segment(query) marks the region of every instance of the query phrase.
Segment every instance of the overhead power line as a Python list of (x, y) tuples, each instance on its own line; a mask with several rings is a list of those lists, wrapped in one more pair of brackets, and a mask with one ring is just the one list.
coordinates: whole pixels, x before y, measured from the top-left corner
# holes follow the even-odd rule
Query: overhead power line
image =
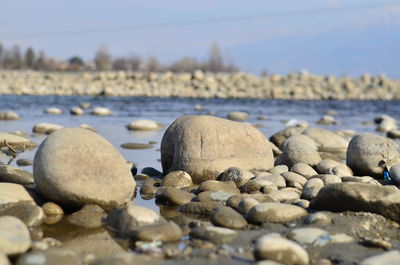
[(282, 17), (312, 15), (326, 13), (337, 13), (360, 10), (372, 9), (400, 5), (400, 2), (388, 2), (386, 3), (374, 3), (362, 5), (357, 5), (341, 7), (331, 7), (292, 11), (288, 11), (274, 12), (258, 14), (238, 16), (221, 17), (217, 18), (197, 19), (165, 22), (144, 24), (124, 25), (122, 26), (110, 27), (92, 28), (76, 30), (71, 30), (55, 32), (41, 32), (28, 34), (0, 36), (1, 40), (22, 39), (47, 38), (67, 36), (93, 34), (112, 32), (119, 32), (150, 29), (157, 29), (179, 27), (189, 26), (193, 25), (214, 24), (226, 23), (240, 21), (244, 21), (262, 19)]

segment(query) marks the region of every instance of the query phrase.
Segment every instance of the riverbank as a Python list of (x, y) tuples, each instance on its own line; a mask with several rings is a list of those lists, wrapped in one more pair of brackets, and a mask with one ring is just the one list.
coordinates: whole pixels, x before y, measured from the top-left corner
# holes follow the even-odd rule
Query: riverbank
[(286, 76), (274, 75), (263, 77), (245, 73), (223, 74), (214, 74), (197, 71), (193, 73), (151, 73), (111, 72), (48, 72), (26, 71), (0, 71), (0, 94), (7, 95), (96, 95), (119, 96), (170, 97), (217, 98), (242, 98), (324, 100), (330, 99), (347, 100), (400, 100), (400, 80), (392, 80), (382, 75), (374, 77), (369, 75), (364, 75), (359, 78), (327, 76), (319, 76), (307, 73), (290, 74)]

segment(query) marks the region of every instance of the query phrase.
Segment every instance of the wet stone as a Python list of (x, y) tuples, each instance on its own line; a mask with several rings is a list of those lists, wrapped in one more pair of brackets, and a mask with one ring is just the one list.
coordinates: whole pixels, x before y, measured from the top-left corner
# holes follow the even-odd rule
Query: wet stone
[(34, 182), (32, 173), (29, 172), (25, 170), (5, 165), (0, 165), (0, 182), (9, 182), (24, 185), (28, 184), (32, 184)]
[(46, 216), (57, 215), (64, 215), (64, 212), (62, 208), (58, 205), (52, 202), (48, 202), (44, 204), (43, 203), (42, 208)]
[(182, 212), (186, 213), (202, 215), (203, 216), (210, 216), (214, 208), (220, 205), (219, 203), (215, 202), (190, 202), (185, 204), (184, 204), (179, 207), (179, 211)]
[(170, 220), (169, 222), (165, 223), (158, 224), (145, 226), (138, 228), (131, 236), (131, 238), (137, 241), (157, 241), (166, 242), (177, 241), (182, 237), (183, 233), (180, 227)]
[(156, 194), (157, 202), (165, 204), (174, 205), (181, 205), (189, 202), (196, 196), (192, 193), (189, 193), (189, 192), (172, 187), (161, 187), (157, 190)]
[(141, 172), (142, 174), (146, 174), (152, 177), (159, 177), (163, 174), (160, 171), (152, 167), (147, 167), (143, 168)]
[(27, 201), (20, 201), (22, 202), (12, 203), (0, 206), (0, 216), (7, 215), (16, 217), (23, 221), (28, 227), (32, 227), (41, 225), (45, 217), (42, 208), (38, 206), (33, 202)]
[(94, 262), (93, 265), (133, 265), (131, 264), (140, 265), (155, 265), (160, 263), (161, 262), (157, 259), (150, 257), (149, 255), (137, 254), (130, 252), (126, 253), (121, 253), (111, 256), (99, 259)]
[(153, 145), (149, 144), (139, 143), (125, 143), (120, 145), (122, 147), (120, 148), (129, 149), (149, 149), (153, 148)]
[(292, 205), (280, 203), (262, 203), (253, 207), (249, 212), (247, 216), (247, 220), (252, 223), (258, 224), (268, 222), (283, 223), (295, 220), (302, 217), (307, 215), (307, 211), (300, 207)]
[(16, 264), (19, 265), (51, 265), (55, 264), (60, 265), (81, 265), (82, 263), (80, 259), (76, 253), (72, 251), (67, 249), (57, 248), (50, 248), (43, 251), (33, 251), (28, 253), (24, 255), (19, 258)]
[(226, 244), (232, 241), (237, 236), (237, 232), (233, 230), (225, 228), (218, 227), (212, 226), (205, 226), (207, 227), (200, 226), (202, 227), (197, 227), (191, 230), (190, 232), (190, 236), (194, 238), (205, 240), (209, 241), (215, 244)]
[(68, 217), (68, 222), (77, 226), (92, 229), (101, 227), (103, 224), (103, 219), (105, 219), (107, 215), (106, 213), (100, 206), (96, 205), (92, 205), (88, 204), (89, 205), (86, 205), (80, 210), (74, 213)]
[(51, 247), (61, 247), (62, 245), (62, 243), (58, 240), (54, 238), (48, 237), (38, 240), (34, 240), (32, 244), (32, 250), (45, 250)]
[(214, 225), (221, 226), (226, 228), (237, 229), (241, 229), (247, 226), (247, 222), (245, 218), (233, 209), (229, 207), (225, 206), (217, 206), (213, 211), (211, 215), (211, 220)]

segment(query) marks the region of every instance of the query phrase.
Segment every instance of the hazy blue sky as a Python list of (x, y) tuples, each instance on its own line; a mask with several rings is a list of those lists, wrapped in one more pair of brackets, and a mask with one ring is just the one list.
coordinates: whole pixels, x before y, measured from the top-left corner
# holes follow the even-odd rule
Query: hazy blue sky
[[(223, 51), (245, 70), (257, 72), (264, 68), (273, 73), (284, 73), (305, 69), (321, 74), (328, 73), (358, 75), (364, 72), (375, 74), (384, 72), (393, 77), (400, 78), (400, 1), (356, 0), (349, 1), (341, 0), (320, 1), (314, 0), (301, 1), (295, 0), (252, 0), (248, 1), (216, 0), (189, 1), (180, 0), (114, 1), (94, 0), (71, 0), (67, 1), (51, 0), (4, 0), (0, 12), (0, 42), (8, 46), (18, 44), (23, 48), (29, 46), (46, 51), (47, 55), (65, 59), (75, 55), (81, 55), (86, 59), (91, 59), (99, 45), (106, 45), (111, 53), (116, 56), (136, 53), (143, 56), (156, 55), (164, 62), (170, 62), (185, 55), (204, 59), (211, 42), (218, 42)], [(128, 26), (133, 25), (151, 25), (192, 20), (205, 20), (244, 16), (251, 16), (255, 18), (215, 23), (177, 26), (117, 31), (102, 31), (90, 34), (67, 34), (60, 36), (52, 36), (53, 33)], [(355, 9), (340, 12), (326, 12), (262, 17), (263, 14), (286, 14), (286, 12), (355, 6), (381, 3), (382, 7)], [(398, 3), (398, 5), (384, 6), (384, 3)]]

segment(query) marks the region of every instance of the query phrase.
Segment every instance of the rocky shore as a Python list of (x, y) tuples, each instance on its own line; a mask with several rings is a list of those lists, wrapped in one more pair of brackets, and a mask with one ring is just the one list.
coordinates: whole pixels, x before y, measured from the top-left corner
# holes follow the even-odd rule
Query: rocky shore
[[(68, 128), (46, 123), (38, 124), (31, 129), (45, 139), (38, 145), (33, 142), (34, 137), (27, 132), (0, 132), (0, 145), (2, 154), (12, 160), (17, 159), (18, 167), (0, 162), (0, 265), (63, 264), (73, 265), (184, 264), (198, 264), (317, 265), (350, 264), (373, 265), (400, 265), (400, 148), (397, 142), (382, 135), (361, 133), (349, 130), (332, 131), (325, 128), (311, 126), (306, 122), (295, 123), (267, 137), (253, 125), (241, 122), (249, 117), (242, 112), (230, 112), (227, 119), (204, 115), (181, 116), (166, 128), (160, 146), (162, 172), (147, 166), (139, 173), (135, 164), (127, 161), (112, 144), (90, 127)], [(128, 124), (121, 124), (121, 130), (145, 131), (163, 129), (162, 124), (149, 120), (135, 120)], [(373, 121), (381, 132), (396, 131), (396, 120), (383, 114)], [(138, 195), (147, 200), (155, 198), (160, 213), (134, 203)], [(19, 158), (29, 149), (35, 150), (34, 161)], [(57, 107), (44, 110), (45, 115), (62, 115)], [(18, 115), (11, 112), (3, 115), (14, 119), (1, 120), (0, 124), (15, 121)], [(322, 117), (320, 124), (333, 124), (335, 120), (333, 116)], [(142, 145), (130, 144), (128, 148), (145, 149)], [(110, 112), (103, 109), (96, 115), (105, 116)], [(154, 143), (149, 142), (146, 148), (152, 148)], [(31, 172), (22, 168), (32, 167)]]
[(300, 99), (308, 100), (323, 99), (362, 100), (387, 100), (400, 99), (400, 80), (391, 80), (383, 75), (373, 76), (366, 74), (358, 78), (314, 75), (306, 72), (302, 72), (285, 76), (273, 75), (266, 77), (261, 77), (245, 73), (223, 74), (214, 74), (197, 71), (193, 73), (146, 73), (116, 72), (81, 72), (77, 73), (59, 72), (8, 71), (0, 71), (0, 94), (31, 95), (98, 95), (121, 96), (170, 97), (219, 98), (243, 98)]

